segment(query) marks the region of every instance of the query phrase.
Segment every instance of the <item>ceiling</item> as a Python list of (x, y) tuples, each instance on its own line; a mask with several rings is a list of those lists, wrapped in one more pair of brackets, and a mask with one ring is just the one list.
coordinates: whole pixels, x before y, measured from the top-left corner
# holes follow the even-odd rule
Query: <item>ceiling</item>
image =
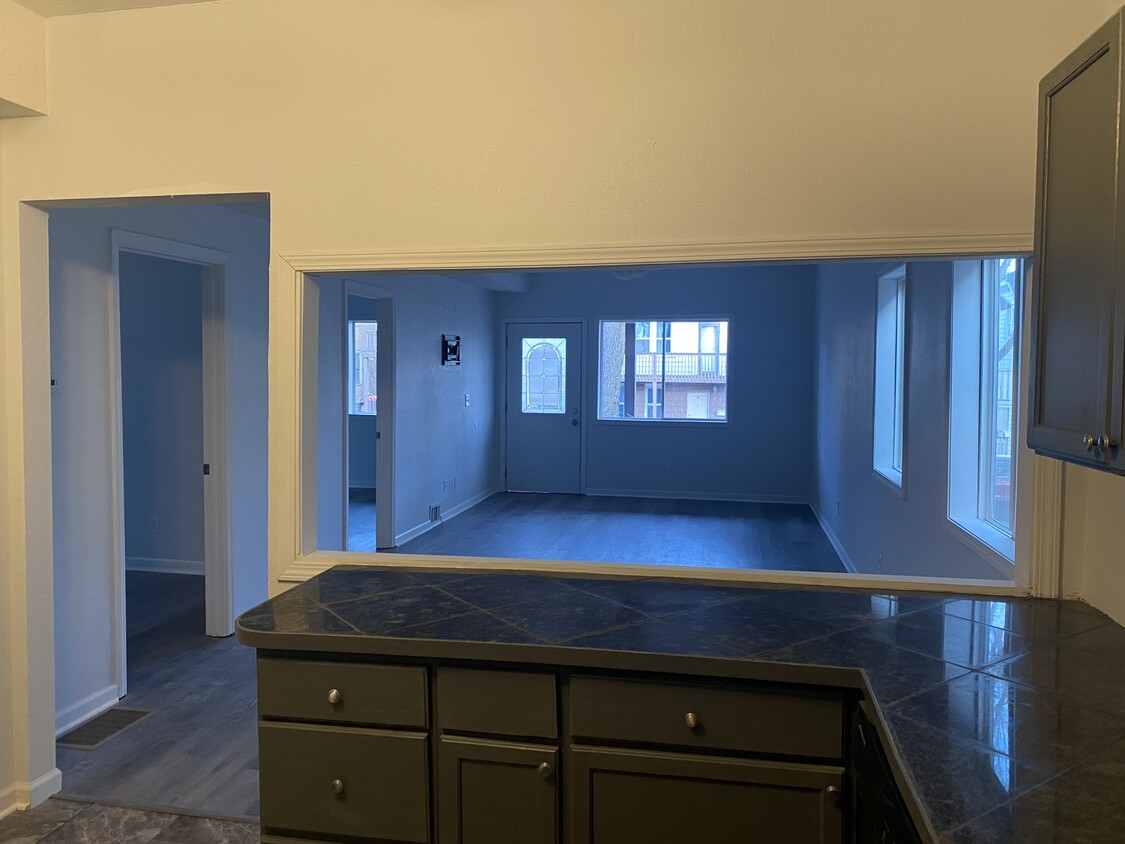
[(214, 2), (214, 0), (15, 0), (20, 4), (44, 16), (55, 16), (72, 15), (95, 12), (130, 9), (204, 2)]

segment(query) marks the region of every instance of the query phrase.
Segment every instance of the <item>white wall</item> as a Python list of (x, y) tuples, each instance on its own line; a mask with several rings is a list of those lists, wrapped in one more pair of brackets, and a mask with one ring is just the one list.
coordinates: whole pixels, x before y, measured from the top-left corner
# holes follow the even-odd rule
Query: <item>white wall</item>
[[(395, 541), (400, 544), (429, 527), (428, 506), (440, 503), (445, 517), (500, 490), (502, 482), (497, 421), (494, 415), (496, 388), (495, 358), (499, 344), (492, 292), (435, 275), (374, 275), (371, 282), (394, 293), (395, 381)], [(440, 343), (443, 333), (462, 336), (462, 365), (455, 368), (440, 365)], [(465, 392), (470, 394), (470, 406), (465, 406)]]
[(377, 422), (375, 415), (351, 414), (348, 419), (349, 449), (348, 453), (349, 471), (348, 482), (351, 489), (375, 489), (377, 485), (377, 463), (376, 444)]
[(197, 265), (124, 252), (120, 260), (120, 285), (125, 541), (126, 567), (204, 574), (203, 462), (202, 269)]
[(828, 264), (818, 268), (816, 307), (818, 326), (818, 386), (816, 443), (819, 516), (859, 572), (920, 576), (998, 579), (1005, 575), (967, 540), (959, 537), (947, 518), (949, 344), (952, 295), (952, 263), (924, 262), (908, 264), (907, 299), (907, 396), (903, 453), (904, 483), (901, 491), (872, 470), (875, 327), (877, 304), (877, 279), (881, 264)]
[(1080, 596), (1105, 612), (1121, 624), (1125, 624), (1125, 506), (1125, 478), (1074, 465), (1066, 465), (1064, 473), (1064, 511), (1062, 545), (1063, 573), (1063, 593), (1071, 597)]
[(345, 355), (345, 294), (343, 280), (336, 278), (321, 278), (314, 282), (319, 288), (317, 376), (317, 548), (321, 550), (345, 550), (344, 517), (345, 500), (344, 445), (346, 419), (344, 381), (346, 368)]
[[(667, 269), (624, 281), (602, 271), (532, 274), (528, 292), (498, 294), (500, 317), (528, 321), (549, 317), (571, 317), (587, 321), (584, 375), (587, 490), (588, 494), (665, 495), (718, 499), (773, 501), (807, 501), (812, 499), (814, 378), (815, 270), (809, 266)], [(729, 317), (728, 423), (673, 426), (641, 423), (627, 424), (597, 420), (598, 323), (601, 318), (658, 317), (679, 318), (696, 315)]]
[(235, 607), (240, 612), (266, 596), (266, 302), (268, 230), (265, 220), (215, 206), (180, 205), (157, 208), (54, 209), (50, 215), (51, 368), (61, 385), (53, 391), (51, 413), (54, 463), (54, 529), (56, 710), (77, 717), (90, 696), (106, 695), (116, 683), (113, 667), (117, 636), (111, 613), (114, 521), (105, 492), (115, 469), (111, 462), (110, 403), (115, 395), (109, 380), (111, 262), (110, 233), (113, 227), (230, 252), (226, 270), (227, 345), (230, 361), (233, 443), (230, 472), (232, 516), (230, 524)]
[[(815, 0), (763, 3), (581, 0), (573, 3), (381, 4), (344, 0), (240, 0), (58, 18), (48, 21), (51, 117), (5, 121), (0, 138), (0, 288), (5, 298), (5, 395), (11, 493), (0, 489), (9, 524), (13, 591), (13, 690), (20, 697), (50, 672), (49, 637), (28, 635), (38, 619), (50, 618), (50, 576), (34, 567), (51, 556), (49, 531), (27, 523), (27, 502), (43, 508), (51, 460), (36, 438), (49, 432), (50, 402), (39, 361), (47, 356), (45, 286), (32, 271), (25, 200), (256, 191), (272, 193), (274, 255), (271, 456), (272, 574), (292, 565), (296, 437), (292, 419), (297, 295), (281, 257), (314, 252), (354, 255), (386, 252), (601, 245), (656, 256), (645, 244), (740, 242), (740, 252), (789, 258), (872, 255), (1022, 250), (1029, 247), (1033, 204), (1036, 86), (1039, 78), (1115, 10), (1120, 0), (1000, 0), (996, 2), (824, 4)], [(20, 748), (23, 779), (45, 773), (44, 761)], [(315, 103), (314, 118), (293, 103)]]
[(43, 18), (11, 0), (0, 0), (0, 118), (45, 114), (47, 110), (47, 26)]
[[(14, 784), (17, 779), (15, 759), (16, 733), (23, 725), (17, 725), (13, 706), (15, 693), (12, 655), (17, 617), (11, 610), (13, 597), (10, 580), (16, 576), (16, 566), (11, 564), (13, 560), (8, 523), (9, 512), (7, 506), (0, 506), (0, 552), (6, 562), (0, 562), (0, 667), (0, 816), (13, 809), (16, 803)], [(8, 463), (7, 414), (0, 412), (0, 503), (7, 503), (8, 491), (13, 485)], [(6, 297), (0, 295), (0, 371), (5, 373), (0, 382), (4, 389), (0, 391), (0, 408), (9, 405), (5, 362), (8, 358), (7, 344), (3, 342), (9, 329), (5, 320)], [(0, 125), (0, 189), (2, 184), (3, 129)]]

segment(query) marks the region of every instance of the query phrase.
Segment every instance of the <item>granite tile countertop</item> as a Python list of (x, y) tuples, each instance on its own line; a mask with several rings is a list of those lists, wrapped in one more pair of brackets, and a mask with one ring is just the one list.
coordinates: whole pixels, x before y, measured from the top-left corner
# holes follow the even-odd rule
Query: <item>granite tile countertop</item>
[(1094, 609), (1078, 602), (1022, 599), (709, 585), (668, 581), (338, 566), (245, 613), (238, 621), (239, 640), (258, 648), (448, 657), (451, 645), (472, 646), (474, 657), (515, 662), (612, 666), (614, 657), (637, 653), (711, 658), (718, 671), (738, 667), (741, 676), (861, 687), (874, 700), (883, 716), (918, 802), (940, 840), (955, 842), (1125, 842), (1125, 630)]

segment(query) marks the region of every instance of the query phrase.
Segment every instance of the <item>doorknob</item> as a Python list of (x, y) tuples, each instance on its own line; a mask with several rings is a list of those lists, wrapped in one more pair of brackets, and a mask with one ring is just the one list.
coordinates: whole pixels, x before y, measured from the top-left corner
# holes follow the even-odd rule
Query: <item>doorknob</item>
[(572, 418), (571, 422), (572, 426), (578, 426), (580, 421), (576, 418)]

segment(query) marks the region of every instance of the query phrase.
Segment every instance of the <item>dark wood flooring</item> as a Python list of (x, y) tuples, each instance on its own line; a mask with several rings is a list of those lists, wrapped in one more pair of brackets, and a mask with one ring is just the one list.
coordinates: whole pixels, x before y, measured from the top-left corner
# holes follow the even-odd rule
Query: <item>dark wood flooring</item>
[[(258, 771), (254, 650), (238, 644), (233, 637), (216, 639), (205, 636), (203, 596), (199, 577), (131, 572), (127, 574), (127, 628), (143, 630), (128, 638), (128, 692), (120, 706), (152, 710), (152, 714), (91, 752), (57, 747), (57, 763), (63, 774), (63, 796), (143, 808), (251, 820), (258, 820)], [(171, 606), (179, 611), (143, 629)], [(183, 595), (194, 595), (192, 602), (182, 602)]]
[(374, 552), (376, 548), (376, 491), (372, 489), (349, 489), (348, 526), (348, 551), (367, 552)]
[(398, 553), (565, 560), (612, 563), (651, 564), (793, 571), (842, 572), (846, 570), (808, 505), (513, 493), (500, 493), (394, 550)]

